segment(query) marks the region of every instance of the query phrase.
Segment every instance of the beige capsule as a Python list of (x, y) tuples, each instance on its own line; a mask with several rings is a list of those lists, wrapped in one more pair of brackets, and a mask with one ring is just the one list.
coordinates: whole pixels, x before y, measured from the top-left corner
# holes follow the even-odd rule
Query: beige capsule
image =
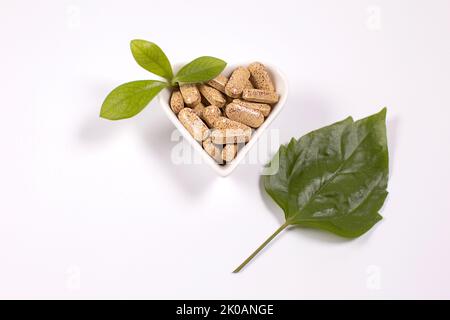
[(184, 108), (178, 113), (178, 118), (183, 125), (194, 138), (194, 139), (198, 141), (202, 141), (209, 137), (209, 130), (205, 123), (201, 120), (193, 110), (189, 108)]
[(271, 106), (269, 104), (259, 103), (255, 103), (242, 100), (238, 99), (234, 99), (233, 102), (233, 103), (248, 107), (259, 111), (266, 117), (268, 116), (271, 110)]
[(217, 144), (238, 143), (243, 143), (248, 142), (250, 138), (252, 133), (252, 129), (246, 125), (233, 120), (229, 119), (225, 117), (219, 117), (214, 121), (213, 125), (214, 129), (211, 134), (212, 141)]
[(246, 125), (241, 123), (230, 119), (224, 116), (219, 116), (213, 123), (213, 127), (217, 129), (237, 129), (246, 130), (250, 129), (251, 132), (251, 129)]
[(225, 93), (229, 96), (235, 98), (236, 98), (240, 97), (245, 87), (250, 76), (250, 72), (244, 67), (239, 67), (234, 70), (229, 79), (225, 87)]
[(250, 73), (250, 78), (256, 89), (260, 89), (270, 91), (275, 91), (275, 87), (271, 78), (266, 68), (263, 64), (258, 62), (254, 62), (248, 66), (248, 69)]
[(191, 107), (201, 102), (201, 98), (200, 93), (198, 89), (195, 84), (183, 84), (185, 85), (180, 85), (180, 90), (183, 97), (184, 102), (190, 107)]
[(211, 105), (215, 105), (221, 108), (225, 105), (226, 101), (225, 98), (220, 91), (207, 85), (201, 84), (199, 87), (200, 92)]
[(221, 110), (216, 106), (214, 105), (210, 105), (212, 106), (205, 107), (205, 109), (203, 110), (201, 118), (204, 120), (209, 127), (213, 127), (213, 124), (215, 120), (219, 118), (222, 114)]
[(207, 84), (223, 93), (225, 93), (225, 87), (228, 81), (228, 79), (227, 77), (223, 75), (220, 75), (215, 78), (207, 82)]
[(242, 123), (246, 125), (254, 128), (258, 128), (264, 121), (264, 115), (259, 111), (239, 104), (231, 103), (226, 106), (225, 113), (229, 119)]
[(218, 145), (217, 145), (212, 142), (211, 138), (207, 138), (207, 139), (203, 141), (202, 145), (204, 150), (218, 163), (221, 164), (223, 163), (222, 154), (223, 156), (222, 148)]
[(275, 92), (265, 90), (257, 89), (244, 89), (242, 96), (243, 99), (249, 101), (255, 102), (272, 104), (278, 102), (279, 98), (279, 95)]
[(178, 90), (174, 90), (172, 93), (170, 100), (170, 106), (172, 110), (175, 114), (178, 114), (184, 107), (184, 103), (183, 98), (180, 91)]
[(211, 133), (211, 138), (213, 143), (218, 144), (228, 144), (241, 143), (245, 143), (249, 141), (251, 137), (251, 131), (245, 131), (241, 129), (213, 129)]
[(228, 144), (224, 146), (222, 150), (221, 155), (222, 160), (228, 162), (232, 161), (235, 157), (237, 153), (237, 145), (235, 144)]
[(202, 118), (203, 112), (205, 108), (205, 107), (202, 102), (199, 102), (199, 103), (192, 107), (192, 109), (196, 115), (200, 117), (201, 118)]

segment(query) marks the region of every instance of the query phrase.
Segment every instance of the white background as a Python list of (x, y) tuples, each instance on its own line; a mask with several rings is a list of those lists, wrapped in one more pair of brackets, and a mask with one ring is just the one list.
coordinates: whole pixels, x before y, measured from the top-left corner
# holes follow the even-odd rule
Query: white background
[[(450, 1), (364, 1), (139, 1), (0, 1), (0, 102), (0, 298), (450, 298)], [(282, 143), (350, 115), (358, 120), (387, 106), (391, 170), (388, 199), (381, 213), (386, 218), (364, 236), (350, 242), (319, 231), (292, 229), (283, 233), (238, 276), (230, 272), (282, 222), (282, 213), (259, 188), (260, 165), (242, 165), (228, 178), (219, 178), (207, 165), (174, 165), (171, 160), (173, 127), (155, 99), (140, 115), (127, 121), (110, 122), (97, 117), (103, 99), (110, 90), (122, 82), (153, 77), (135, 63), (128, 48), (130, 39), (144, 38), (158, 43), (173, 61), (186, 61), (201, 55), (214, 55), (236, 64), (241, 60), (267, 60), (282, 69), (291, 83), (287, 106), (269, 128), (279, 130)]]

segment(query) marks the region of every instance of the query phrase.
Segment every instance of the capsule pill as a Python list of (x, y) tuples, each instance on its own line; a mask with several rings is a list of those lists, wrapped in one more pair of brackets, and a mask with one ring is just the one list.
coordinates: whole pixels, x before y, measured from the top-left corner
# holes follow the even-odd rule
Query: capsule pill
[(220, 75), (215, 78), (207, 82), (207, 84), (223, 93), (225, 93), (225, 87), (228, 81), (228, 79), (227, 77), (223, 75)]
[(259, 103), (255, 103), (242, 100), (238, 99), (234, 99), (233, 102), (233, 103), (248, 107), (259, 111), (266, 117), (268, 116), (271, 110), (271, 106), (269, 104)]
[(249, 101), (255, 102), (272, 104), (278, 102), (279, 98), (279, 95), (275, 92), (265, 90), (257, 89), (244, 89), (242, 96), (243, 99)]
[(275, 88), (271, 78), (267, 70), (263, 64), (258, 62), (254, 62), (248, 66), (248, 69), (250, 73), (250, 78), (256, 89), (260, 89), (274, 92)]
[(225, 98), (220, 91), (212, 87), (203, 84), (199, 86), (199, 88), (200, 92), (211, 105), (215, 105), (221, 108), (225, 105), (226, 101)]
[(183, 98), (180, 91), (176, 90), (174, 90), (171, 96), (170, 101), (170, 106), (172, 110), (175, 114), (178, 114), (184, 107), (184, 103)]
[(235, 144), (228, 144), (224, 146), (221, 153), (221, 159), (224, 161), (228, 162), (232, 161), (235, 157), (237, 153), (237, 145)]
[(183, 97), (184, 102), (190, 107), (195, 105), (201, 102), (201, 98), (200, 93), (195, 84), (186, 84), (180, 86), (180, 90)]
[(211, 133), (211, 138), (213, 143), (218, 144), (228, 144), (241, 143), (245, 143), (249, 141), (251, 136), (251, 130), (250, 132), (241, 130), (242, 129), (214, 129)]
[[(223, 153), (221, 147), (220, 147), (212, 142), (211, 138), (207, 138), (207, 139), (203, 141), (202, 145), (204, 150), (215, 160), (220, 164), (223, 163)], [(227, 151), (230, 152), (232, 151)]]
[(202, 118), (203, 112), (205, 108), (205, 107), (202, 102), (199, 102), (199, 103), (192, 107), (192, 109), (196, 115), (200, 117), (201, 118)]
[(226, 106), (225, 112), (228, 118), (254, 128), (258, 128), (264, 121), (264, 115), (259, 111), (239, 104), (231, 103)]
[(213, 127), (217, 129), (232, 129), (251, 130), (248, 126), (242, 123), (235, 121), (223, 116), (219, 116), (213, 123)]
[(249, 81), (250, 73), (246, 68), (242, 67), (239, 67), (234, 70), (229, 79), (225, 87), (225, 93), (229, 96), (235, 98), (236, 98), (240, 97), (247, 83), (247, 79)]
[(252, 132), (251, 128), (246, 125), (236, 121), (232, 120), (225, 117), (219, 117), (214, 123), (213, 125), (215, 129), (212, 131), (211, 136), (213, 142), (217, 144), (236, 143), (243, 143), (248, 142), (251, 136)]
[(178, 113), (178, 118), (183, 125), (194, 138), (194, 139), (198, 141), (202, 141), (206, 139), (209, 134), (209, 130), (205, 123), (201, 120), (193, 110), (189, 108), (184, 108)]
[(205, 107), (205, 109), (203, 110), (201, 118), (204, 120), (209, 127), (213, 127), (214, 121), (218, 119), (222, 114), (221, 110), (216, 106), (214, 105), (210, 105), (212, 106)]

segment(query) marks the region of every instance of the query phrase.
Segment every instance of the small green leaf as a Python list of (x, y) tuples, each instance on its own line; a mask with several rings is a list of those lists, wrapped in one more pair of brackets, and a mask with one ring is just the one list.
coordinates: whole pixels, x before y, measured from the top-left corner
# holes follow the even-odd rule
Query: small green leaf
[(352, 238), (360, 236), (383, 218), (378, 212), (382, 206), (387, 195), (388, 173), (388, 150), (386, 132), (386, 108), (378, 113), (355, 122), (350, 117), (344, 120), (309, 133), (297, 140), (293, 138), (289, 144), (281, 146), (271, 163), (280, 165), (278, 171), (273, 175), (263, 176), (265, 190), (284, 211), (286, 222), (241, 265), (234, 272), (239, 271), (268, 243), (280, 232), (290, 225), (322, 229), (344, 237)]
[(199, 83), (208, 81), (214, 78), (220, 74), (224, 69), (226, 65), (226, 62), (217, 58), (207, 56), (203, 56), (196, 59), (187, 64), (180, 69), (172, 81), (174, 83)]
[(134, 57), (137, 63), (146, 70), (164, 78), (171, 82), (173, 74), (171, 65), (167, 57), (160, 47), (153, 43), (145, 40), (132, 40), (130, 44), (131, 50)]
[(143, 80), (139, 81), (135, 81), (123, 84), (117, 87), (111, 92), (108, 95), (103, 102), (100, 114), (101, 117), (111, 120), (118, 120), (132, 117), (142, 111), (155, 96), (164, 88), (168, 85), (167, 83), (154, 80)]

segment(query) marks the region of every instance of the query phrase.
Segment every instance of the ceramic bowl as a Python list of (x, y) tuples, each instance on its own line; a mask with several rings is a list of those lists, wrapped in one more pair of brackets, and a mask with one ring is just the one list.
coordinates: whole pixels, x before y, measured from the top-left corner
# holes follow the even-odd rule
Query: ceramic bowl
[[(272, 106), (272, 109), (269, 115), (261, 126), (253, 132), (251, 139), (246, 145), (239, 150), (234, 160), (224, 165), (220, 165), (208, 154), (204, 150), (199, 142), (194, 139), (184, 127), (170, 108), (169, 102), (171, 94), (171, 89), (168, 88), (163, 90), (159, 95), (159, 101), (166, 114), (175, 127), (179, 130), (182, 135), (192, 146), (195, 150), (201, 154), (203, 161), (207, 164), (219, 175), (224, 177), (232, 173), (249, 151), (257, 142), (261, 135), (281, 111), (284, 106), (288, 92), (288, 87), (286, 79), (282, 73), (275, 67), (268, 63), (262, 62), (266, 67), (271, 76), (277, 92), (280, 96), (279, 102)], [(228, 77), (235, 68), (239, 66), (247, 66), (252, 62), (245, 62), (243, 63), (228, 65), (222, 73)], [(174, 72), (176, 72), (183, 64), (182, 63), (174, 65)]]

